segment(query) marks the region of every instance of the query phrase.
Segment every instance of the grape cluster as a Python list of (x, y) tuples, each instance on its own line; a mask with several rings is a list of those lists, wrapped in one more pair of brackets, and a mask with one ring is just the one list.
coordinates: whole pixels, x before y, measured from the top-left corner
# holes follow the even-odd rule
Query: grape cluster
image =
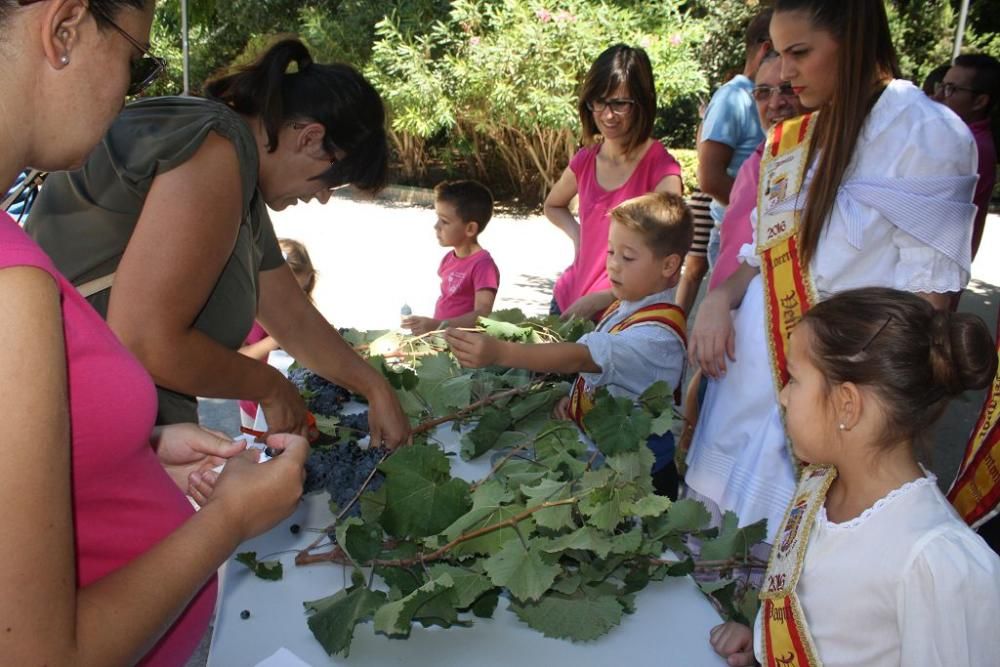
[[(369, 475), (384, 455), (384, 451), (378, 448), (360, 448), (355, 441), (334, 444), (330, 449), (314, 450), (305, 464), (306, 476), (304, 487), (304, 493), (326, 490), (332, 500), (339, 507), (343, 508), (352, 500)], [(377, 472), (366, 489), (370, 491), (378, 490), (384, 480), (384, 475)], [(357, 516), (360, 512), (360, 505), (356, 503), (346, 516)]]
[(346, 389), (321, 377), (305, 367), (296, 367), (289, 370), (288, 378), (305, 398), (308, 409), (315, 414), (325, 416), (331, 416), (339, 413), (344, 403), (351, 399), (351, 393)]
[(351, 414), (342, 414), (339, 418), (339, 426), (349, 431), (351, 437), (357, 439), (362, 438), (370, 433), (370, 429), (368, 419), (368, 411)]

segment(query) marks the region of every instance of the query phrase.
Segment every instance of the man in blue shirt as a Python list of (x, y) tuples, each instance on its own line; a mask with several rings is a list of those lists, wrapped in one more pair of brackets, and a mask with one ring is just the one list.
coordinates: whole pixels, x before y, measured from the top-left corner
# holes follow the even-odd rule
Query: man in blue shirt
[(708, 105), (700, 132), (698, 147), (698, 179), (700, 189), (712, 197), (711, 212), (714, 225), (708, 248), (709, 265), (713, 266), (719, 251), (719, 231), (734, 180), (741, 165), (765, 138), (752, 95), (757, 70), (765, 54), (770, 50), (769, 27), (772, 10), (764, 10), (750, 21), (745, 37), (746, 55), (743, 71), (718, 89)]

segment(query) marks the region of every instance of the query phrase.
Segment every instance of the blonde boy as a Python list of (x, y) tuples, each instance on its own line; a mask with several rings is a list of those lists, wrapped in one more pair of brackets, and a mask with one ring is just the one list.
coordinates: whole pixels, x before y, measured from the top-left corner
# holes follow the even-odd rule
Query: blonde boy
[(440, 182), (435, 188), (436, 235), (441, 246), (453, 248), (441, 261), (438, 272), (441, 282), (441, 295), (438, 299), (433, 317), (405, 316), (401, 325), (417, 336), (447, 326), (473, 327), (478, 317), (491, 314), (499, 283), (499, 270), (489, 253), (479, 245), (478, 238), (492, 217), (493, 199), (489, 189), (474, 180)]
[[(616, 301), (607, 309), (596, 330), (573, 343), (525, 344), (506, 342), (480, 334), (449, 329), (446, 337), (456, 358), (466, 367), (497, 365), (546, 372), (579, 374), (572, 393), (556, 407), (557, 416), (581, 422), (596, 388), (605, 386), (612, 395), (635, 398), (660, 379), (675, 388), (680, 384), (686, 357), (685, 317), (683, 311), (673, 303), (673, 294), (693, 233), (692, 216), (682, 197), (667, 193), (654, 193), (627, 200), (612, 211), (608, 246), (607, 271)], [(657, 460), (652, 470), (657, 491), (676, 497), (677, 479), (673, 461), (673, 436), (649, 441)]]

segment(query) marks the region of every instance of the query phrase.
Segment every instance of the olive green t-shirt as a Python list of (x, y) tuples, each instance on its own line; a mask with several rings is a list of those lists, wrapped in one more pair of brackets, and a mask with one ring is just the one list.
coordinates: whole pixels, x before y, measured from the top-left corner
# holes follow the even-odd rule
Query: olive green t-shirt
[[(193, 326), (229, 349), (239, 349), (252, 325), (257, 313), (259, 272), (276, 268), (284, 262), (263, 198), (257, 188), (259, 158), (253, 133), (241, 117), (222, 103), (195, 97), (163, 97), (144, 99), (127, 106), (79, 171), (52, 173), (44, 183), (25, 228), (75, 286), (114, 273), (134, 230), (153, 179), (190, 159), (211, 131), (228, 139), (235, 145), (240, 166), (243, 195), (243, 216), (233, 250)], [(197, 407), (195, 398), (159, 387), (159, 423), (197, 422)], [(105, 318), (113, 286), (89, 297), (90, 302)], [(204, 219), (206, 225), (225, 222)]]

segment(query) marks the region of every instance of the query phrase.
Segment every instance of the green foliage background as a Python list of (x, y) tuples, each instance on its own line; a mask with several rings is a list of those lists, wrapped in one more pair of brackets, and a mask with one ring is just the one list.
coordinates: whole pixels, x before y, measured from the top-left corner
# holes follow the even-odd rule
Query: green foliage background
[[(515, 197), (530, 205), (539, 202), (581, 141), (575, 107), (577, 91), (589, 64), (606, 47), (617, 42), (642, 45), (650, 54), (657, 80), (659, 111), (654, 133), (671, 148), (693, 148), (699, 108), (714, 89), (743, 67), (742, 32), (748, 18), (760, 9), (760, 0), (190, 0), (191, 88), (196, 95), (205, 79), (233, 63), (248, 61), (278, 33), (297, 33), (311, 46), (318, 61), (340, 60), (353, 64), (371, 78), (389, 105), (397, 182), (428, 185), (443, 177), (461, 174), (486, 180), (501, 197)], [(958, 0), (890, 0), (887, 4), (904, 75), (919, 82), (929, 71), (950, 58), (958, 11)], [(168, 72), (150, 94), (175, 94), (182, 90), (179, 0), (158, 2), (153, 39), (154, 50), (168, 59)], [(1000, 57), (1000, 13), (987, 11), (987, 2), (972, 2), (964, 43), (967, 51), (984, 51)]]

